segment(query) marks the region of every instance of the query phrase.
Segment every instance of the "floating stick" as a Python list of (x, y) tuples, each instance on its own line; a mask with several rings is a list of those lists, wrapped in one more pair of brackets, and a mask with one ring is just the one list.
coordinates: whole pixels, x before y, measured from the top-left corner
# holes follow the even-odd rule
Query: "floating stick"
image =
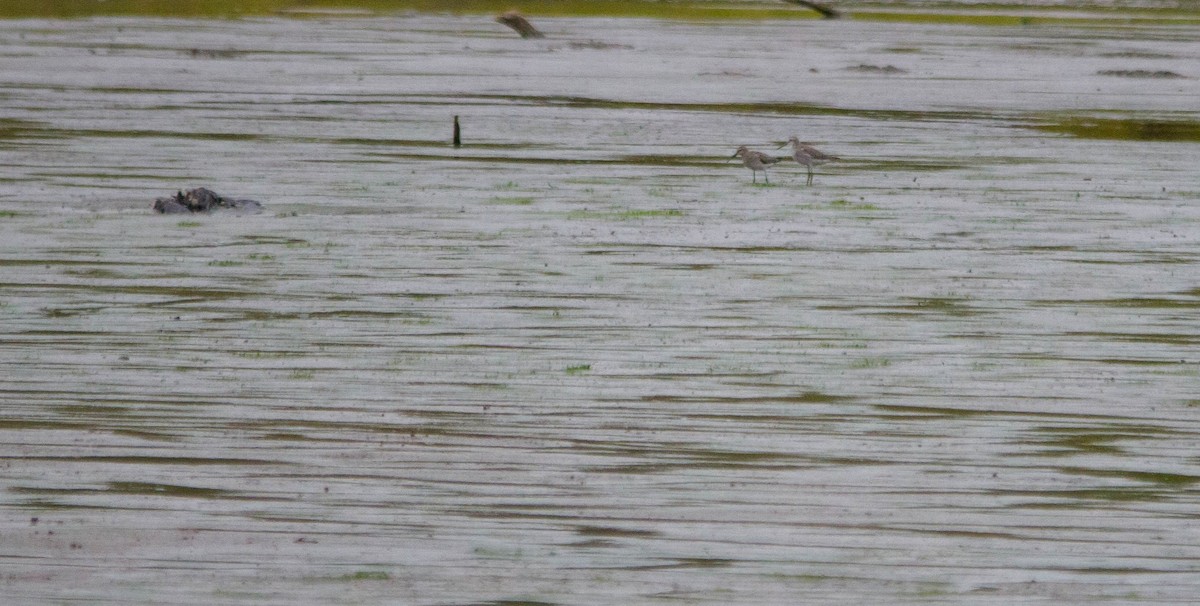
[(509, 27), (519, 33), (522, 38), (542, 38), (545, 36), (538, 30), (523, 16), (518, 12), (513, 10), (496, 17), (496, 21)]
[(843, 16), (841, 12), (830, 7), (814, 2), (807, 0), (783, 0), (786, 2), (803, 6), (811, 9), (821, 14), (826, 19), (835, 19)]

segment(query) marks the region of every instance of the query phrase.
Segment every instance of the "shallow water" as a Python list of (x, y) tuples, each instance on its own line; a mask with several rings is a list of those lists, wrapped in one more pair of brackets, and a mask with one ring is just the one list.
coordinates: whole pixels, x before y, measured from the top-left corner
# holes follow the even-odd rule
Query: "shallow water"
[[(0, 396), (0, 569), (8, 597), (20, 603), (648, 603), (1180, 603), (1200, 587), (1199, 495), (1200, 193), (1198, 49), (1191, 28), (1119, 26), (992, 28), (852, 22), (690, 23), (626, 19), (539, 19), (548, 39), (525, 41), (484, 18), (404, 16), (372, 19), (199, 21), (114, 19), (0, 22), (0, 359), (5, 375)], [(767, 152), (794, 133), (844, 160), (821, 167), (811, 188), (795, 163), (776, 164), (765, 187), (728, 156), (742, 143)], [(196, 186), (265, 202), (260, 216), (158, 216), (148, 210), (153, 198)], [(1112, 70), (1172, 71), (1182, 78), (1105, 76)], [(465, 147), (449, 146), (451, 117), (463, 120)]]

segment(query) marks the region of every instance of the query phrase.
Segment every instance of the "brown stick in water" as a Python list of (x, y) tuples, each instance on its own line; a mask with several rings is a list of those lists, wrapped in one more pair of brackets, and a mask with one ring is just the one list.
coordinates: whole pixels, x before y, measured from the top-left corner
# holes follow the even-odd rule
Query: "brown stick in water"
[(784, 1), (809, 8), (821, 14), (825, 19), (835, 19), (843, 16), (841, 12), (828, 6), (807, 0), (784, 0)]
[(542, 38), (545, 36), (538, 30), (523, 16), (518, 12), (513, 10), (496, 17), (496, 21), (509, 27), (519, 33), (522, 38)]

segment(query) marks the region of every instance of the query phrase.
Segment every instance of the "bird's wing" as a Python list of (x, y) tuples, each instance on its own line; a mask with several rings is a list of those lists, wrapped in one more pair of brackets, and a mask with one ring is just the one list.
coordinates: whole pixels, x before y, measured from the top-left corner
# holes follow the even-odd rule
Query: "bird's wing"
[(824, 160), (835, 160), (839, 159), (838, 157), (825, 153), (808, 144), (802, 144), (801, 146), (807, 154), (815, 159)]

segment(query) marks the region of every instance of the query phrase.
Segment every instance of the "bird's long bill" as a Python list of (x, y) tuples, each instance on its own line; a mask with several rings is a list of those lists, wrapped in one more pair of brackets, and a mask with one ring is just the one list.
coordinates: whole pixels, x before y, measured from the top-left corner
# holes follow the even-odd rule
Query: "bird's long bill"
[(788, 145), (789, 142), (790, 144), (790, 141), (787, 141), (776, 148), (779, 149), (780, 149)]
[(735, 152), (731, 157), (730, 155), (730, 159), (736, 158), (738, 156), (738, 152), (736, 150)]

